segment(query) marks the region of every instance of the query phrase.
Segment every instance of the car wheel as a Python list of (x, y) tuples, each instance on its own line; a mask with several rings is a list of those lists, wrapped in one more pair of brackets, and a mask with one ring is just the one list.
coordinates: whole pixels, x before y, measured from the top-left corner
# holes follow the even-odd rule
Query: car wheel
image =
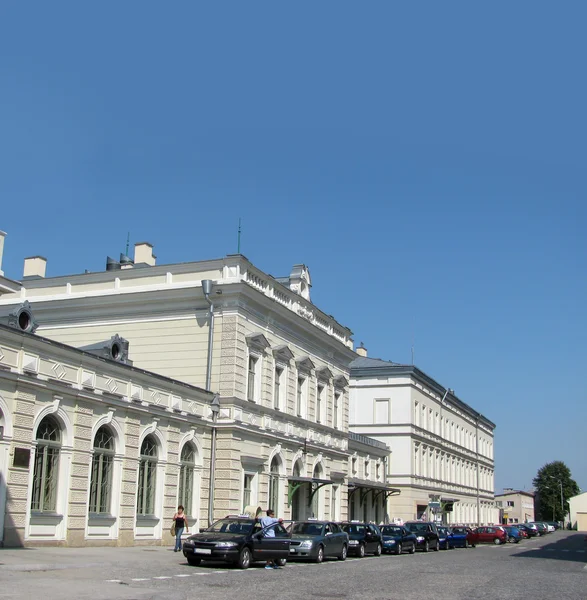
[(499, 545), (501, 544), (501, 540), (499, 538), (495, 538), (494, 541), (494, 545)]
[(237, 564), (240, 569), (246, 569), (250, 566), (251, 562), (251, 552), (248, 547), (244, 547), (241, 551), (238, 560)]
[(358, 556), (359, 558), (363, 558), (365, 555), (365, 545), (363, 544), (359, 544), (358, 552)]
[(282, 567), (286, 566), (287, 560), (284, 558), (280, 558), (282, 559), (277, 559), (275, 560), (275, 564), (281, 567)]
[(423, 550), (425, 552), (429, 552), (429, 541), (427, 540), (426, 539)]
[(416, 544), (414, 543), (411, 548), (409, 552), (411, 554), (415, 554), (416, 550)]
[(201, 558), (190, 557), (186, 557), (187, 561), (190, 566), (199, 566), (201, 563)]
[(438, 552), (440, 547), (439, 541), (437, 540), (435, 545), (433, 549), (434, 551)]
[(314, 560), (317, 563), (322, 563), (324, 559), (324, 548), (321, 544), (318, 548), (317, 554)]
[(339, 556), (338, 555), (338, 560), (343, 561), (345, 561), (347, 557), (347, 548), (346, 543), (344, 546), (343, 544), (342, 550)]
[(382, 547), (380, 543), (378, 543), (376, 549), (374, 553), (375, 556), (380, 556), (382, 552)]
[(402, 545), (398, 543), (396, 546), (395, 550), (395, 554), (398, 555), (400, 555), (402, 552)]

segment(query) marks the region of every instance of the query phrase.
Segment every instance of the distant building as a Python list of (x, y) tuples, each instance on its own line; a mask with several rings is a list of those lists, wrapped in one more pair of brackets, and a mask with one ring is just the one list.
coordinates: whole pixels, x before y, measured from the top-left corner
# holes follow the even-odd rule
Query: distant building
[(569, 499), (569, 505), (570, 511), (569, 515), (571, 526), (582, 532), (587, 532), (587, 491), (580, 494)]
[(415, 366), (398, 364), (368, 357), (366, 349), (362, 347), (357, 350), (360, 356), (351, 363), (349, 428), (351, 432), (369, 436), (390, 446), (389, 484), (401, 491), (401, 495), (392, 502), (390, 518), (403, 520), (416, 519), (442, 520), (446, 523), (496, 523), (499, 517), (494, 498), (494, 423), (472, 408)]
[(529, 492), (517, 490), (510, 488), (504, 488), (503, 493), (495, 495), (496, 505), (500, 509), (501, 517), (500, 522), (507, 524), (513, 524), (527, 522), (533, 522), (535, 518), (535, 496), (533, 492)]

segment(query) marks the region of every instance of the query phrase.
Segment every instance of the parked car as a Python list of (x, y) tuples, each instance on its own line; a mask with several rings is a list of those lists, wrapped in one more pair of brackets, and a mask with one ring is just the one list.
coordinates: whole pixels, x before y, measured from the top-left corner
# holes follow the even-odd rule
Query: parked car
[(417, 543), (417, 549), (427, 552), (431, 549), (438, 551), (440, 546), (438, 533), (436, 523), (417, 521), (405, 522), (405, 527), (411, 532), (415, 534)]
[(530, 537), (533, 537), (541, 535), (540, 531), (536, 524), (531, 522), (527, 522), (523, 524), (524, 527), (528, 529), (534, 533), (529, 533)]
[(487, 543), (492, 543), (496, 545), (503, 544), (507, 542), (508, 535), (502, 526), (486, 526), (482, 527), (478, 527), (475, 531), (478, 536), (478, 544)]
[(553, 521), (549, 522), (546, 522), (548, 525), (553, 527), (555, 531), (561, 528), (561, 524), (558, 522)]
[(521, 531), (525, 533), (527, 537), (535, 537), (538, 535), (538, 531), (535, 529), (533, 529), (526, 524), (516, 524), (515, 526)]
[(415, 535), (402, 526), (394, 525), (385, 525), (380, 527), (383, 541), (383, 553), (393, 553), (397, 555), (407, 551), (411, 554), (415, 553), (417, 543)]
[(507, 534), (507, 542), (512, 543), (518, 543), (522, 539), (522, 535), (519, 529), (514, 526), (507, 525), (503, 527)]
[(444, 550), (453, 549), (454, 547), (452, 540), (452, 533), (448, 527), (442, 526), (437, 526), (437, 528), (439, 539), (439, 543), (440, 549)]
[(276, 523), (263, 529), (258, 520), (253, 518), (235, 516), (219, 520), (198, 534), (190, 535), (183, 544), (183, 554), (190, 565), (195, 566), (200, 564), (202, 560), (222, 561), (235, 564), (242, 569), (247, 569), (253, 561), (277, 560), (279, 565), (284, 565), (290, 553), (290, 535), (281, 523)]
[(471, 528), (463, 526), (455, 526), (450, 528), (452, 536), (452, 544), (454, 548), (460, 547), (465, 548), (474, 548), (478, 542), (478, 535)]
[(349, 536), (338, 524), (328, 521), (309, 520), (294, 522), (288, 528), (291, 535), (291, 540), (289, 550), (289, 560), (309, 560), (320, 563), (327, 557), (335, 557), (342, 561), (346, 560), (349, 547)]
[(535, 522), (531, 525), (535, 525), (538, 532), (541, 536), (545, 535), (549, 533), (548, 528), (548, 526), (542, 522)]
[(525, 539), (529, 537), (529, 535), (526, 529), (522, 525), (516, 524), (511, 525), (511, 526), (517, 529), (520, 535), (521, 539)]
[(377, 556), (381, 555), (383, 547), (383, 541), (381, 532), (377, 526), (372, 524), (355, 521), (341, 523), (342, 529), (349, 535), (348, 552), (361, 558), (366, 554), (371, 553)]

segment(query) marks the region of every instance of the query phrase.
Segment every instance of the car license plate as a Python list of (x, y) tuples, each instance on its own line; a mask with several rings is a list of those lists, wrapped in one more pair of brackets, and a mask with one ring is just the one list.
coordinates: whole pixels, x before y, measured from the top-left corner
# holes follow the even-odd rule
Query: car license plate
[(290, 553), (294, 553), (294, 554), (296, 553), (296, 549), (294, 548), (290, 548)]
[(212, 553), (211, 549), (198, 548), (194, 548), (194, 553), (205, 554), (210, 554)]

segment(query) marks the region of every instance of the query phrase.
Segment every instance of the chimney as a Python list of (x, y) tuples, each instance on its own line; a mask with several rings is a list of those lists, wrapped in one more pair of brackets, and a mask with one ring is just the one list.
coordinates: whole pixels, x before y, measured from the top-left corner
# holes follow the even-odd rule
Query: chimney
[(0, 277), (4, 275), (4, 273), (2, 270), (2, 262), (4, 246), (4, 241), (6, 234), (4, 231), (0, 231)]
[(153, 245), (147, 242), (135, 243), (134, 265), (145, 264), (151, 266), (155, 266), (156, 262), (156, 256), (153, 255)]
[(47, 259), (41, 256), (34, 256), (32, 257), (25, 258), (24, 263), (24, 267), (23, 278), (44, 278), (46, 271)]
[(367, 357), (367, 350), (364, 346), (363, 342), (361, 342), (360, 347), (356, 349), (356, 353), (360, 356), (363, 357)]

